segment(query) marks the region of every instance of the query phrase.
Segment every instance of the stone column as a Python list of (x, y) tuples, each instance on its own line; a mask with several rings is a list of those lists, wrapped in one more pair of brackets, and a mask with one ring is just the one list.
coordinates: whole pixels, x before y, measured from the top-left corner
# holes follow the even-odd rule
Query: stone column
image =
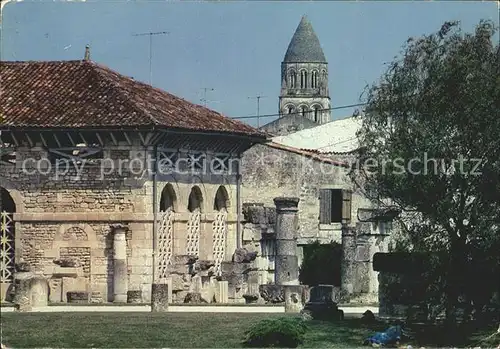
[(343, 224), (342, 227), (342, 248), (341, 271), (341, 279), (342, 301), (348, 301), (353, 294), (354, 290), (354, 283), (356, 279), (355, 270), (356, 241), (356, 233), (353, 229), (348, 227), (347, 225)]
[(14, 275), (15, 291), (14, 300), (15, 310), (22, 312), (27, 312), (32, 311), (33, 305), (32, 298), (32, 285), (34, 276), (31, 272), (27, 271), (28, 272), (16, 272)]
[(128, 279), (126, 247), (126, 235), (125, 226), (121, 224), (115, 224), (111, 226), (114, 237), (113, 248), (114, 267), (113, 272), (113, 296), (114, 294), (113, 302), (118, 303), (127, 303)]
[(168, 311), (169, 289), (169, 285), (165, 283), (166, 284), (152, 284), (151, 299), (151, 312), (164, 312)]
[(275, 270), (275, 284), (280, 285), (299, 285), (299, 272), (297, 252), (297, 240), (298, 206), (299, 198), (294, 198), (280, 197), (273, 200), (276, 206), (276, 247)]

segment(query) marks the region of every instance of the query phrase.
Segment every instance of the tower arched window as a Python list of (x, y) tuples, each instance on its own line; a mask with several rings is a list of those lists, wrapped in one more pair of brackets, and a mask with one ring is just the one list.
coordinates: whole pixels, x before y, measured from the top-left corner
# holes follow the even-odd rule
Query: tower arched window
[(307, 88), (307, 75), (308, 77), (307, 71), (303, 70), (301, 72), (301, 88)]
[(293, 105), (289, 105), (287, 108), (287, 110), (288, 114), (292, 114), (294, 113), (294, 109), (295, 109)]
[(300, 109), (301, 115), (304, 117), (306, 117), (308, 113), (308, 108), (305, 106), (301, 106)]
[(296, 88), (297, 82), (297, 74), (296, 72), (292, 70), (289, 74), (289, 87), (292, 88)]
[(318, 86), (318, 73), (317, 71), (313, 71), (311, 75), (311, 87), (313, 88), (317, 88)]
[(320, 106), (315, 106), (314, 109), (314, 121), (316, 122), (320, 122), (320, 116), (321, 110)]

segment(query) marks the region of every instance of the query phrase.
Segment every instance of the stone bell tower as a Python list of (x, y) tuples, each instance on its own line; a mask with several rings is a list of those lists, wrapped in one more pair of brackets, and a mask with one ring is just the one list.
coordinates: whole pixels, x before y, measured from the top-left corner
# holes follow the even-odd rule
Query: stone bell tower
[(315, 33), (311, 24), (305, 15), (303, 16), (291, 40), (281, 66), (281, 91), (279, 99), (279, 111), (280, 117), (290, 114), (295, 114), (306, 118), (318, 124), (322, 124), (330, 121), (331, 116), (330, 109), (331, 106), (328, 85), (328, 64), (322, 49), (318, 38)]

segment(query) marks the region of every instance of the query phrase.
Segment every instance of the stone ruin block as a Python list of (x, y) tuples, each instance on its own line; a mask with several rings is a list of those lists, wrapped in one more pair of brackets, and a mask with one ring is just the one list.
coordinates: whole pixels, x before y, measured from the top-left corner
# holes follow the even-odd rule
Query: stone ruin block
[(246, 270), (245, 270), (243, 274), (244, 276), (244, 282), (248, 283), (249, 284), (260, 284), (261, 277), (261, 272), (256, 268), (250, 268)]
[(200, 292), (201, 297), (203, 301), (210, 304), (216, 301), (216, 290), (218, 286), (215, 277), (210, 277), (207, 282), (204, 281), (205, 277), (202, 277), (202, 288)]
[(259, 294), (255, 294), (247, 293), (243, 295), (244, 300), (245, 298), (245, 303), (248, 304), (257, 304), (260, 297), (259, 298)]
[(32, 302), (31, 283), (34, 276), (31, 272), (18, 272), (14, 274), (15, 293), (14, 298), (14, 304), (17, 310), (21, 312), (30, 311), (32, 310)]
[(127, 291), (127, 303), (142, 303), (142, 291), (140, 290), (131, 290)]
[(243, 203), (242, 206), (242, 213), (246, 222), (257, 224), (260, 224), (265, 222), (264, 208), (264, 204), (262, 203)]
[(237, 263), (248, 263), (253, 262), (256, 258), (258, 254), (258, 252), (254, 251), (249, 251), (248, 249), (244, 248), (240, 248), (236, 249), (232, 257), (232, 262)]
[(219, 304), (227, 304), (228, 302), (228, 282), (226, 281), (218, 281), (216, 282), (215, 295), (215, 302)]
[(186, 255), (177, 255), (172, 257), (172, 264), (169, 270), (171, 274), (194, 274), (195, 266), (195, 265), (197, 261), (197, 257)]
[(189, 292), (186, 296), (184, 300), (184, 303), (189, 304), (197, 304), (206, 303), (202, 298), (201, 293), (199, 292)]
[(277, 216), (276, 208), (272, 207), (265, 207), (264, 209), (264, 213), (266, 217), (267, 221), (267, 225), (268, 223), (270, 226), (274, 226), (276, 224), (276, 220)]
[(79, 259), (73, 258), (61, 258), (63, 259), (58, 259), (53, 261), (53, 262), (61, 267), (66, 268), (78, 268), (82, 266), (82, 265)]
[(181, 274), (172, 274), (170, 277), (172, 281), (172, 291), (175, 292), (185, 290), (186, 286), (186, 281)]
[(314, 302), (332, 303), (337, 303), (338, 293), (338, 288), (332, 285), (325, 285), (321, 284), (311, 288), (309, 294), (310, 292), (310, 297), (309, 301)]
[(43, 307), (48, 305), (49, 291), (49, 287), (48, 282), (45, 278), (41, 277), (34, 277), (31, 282), (32, 304), (33, 307)]
[(197, 275), (210, 277), (210, 276), (214, 275), (215, 271), (215, 263), (214, 261), (204, 260), (198, 260), (194, 265), (194, 270), (197, 274)]
[(242, 274), (251, 267), (250, 263), (238, 263), (227, 261), (223, 261), (221, 264), (221, 271), (222, 275), (229, 274)]
[(239, 285), (228, 285), (228, 302), (231, 303), (245, 303), (244, 295), (246, 294), (246, 286), (245, 284), (241, 284)]
[(104, 300), (101, 292), (99, 291), (92, 291), (90, 297), (90, 303), (96, 304), (103, 303), (104, 303)]
[(336, 301), (337, 296), (336, 293), (336, 288), (332, 285), (319, 285), (311, 288), (309, 301), (306, 303), (302, 312), (310, 315), (313, 319), (324, 320), (339, 320), (343, 319), (344, 314), (342, 310), (339, 310)]
[(193, 276), (192, 281), (190, 287), (190, 292), (194, 292), (197, 293), (201, 292), (203, 285), (201, 276), (195, 275), (197, 276)]
[(169, 295), (168, 284), (152, 284), (151, 297), (151, 312), (164, 312), (168, 311), (168, 305)]
[(70, 291), (72, 292), (67, 292), (67, 299), (68, 303), (89, 303), (89, 298), (90, 300), (89, 294), (90, 293), (86, 292)]
[(184, 301), (189, 291), (179, 291), (177, 292), (173, 292), (172, 295), (172, 303), (176, 304), (180, 304), (184, 303)]
[(62, 302), (70, 302), (68, 301), (67, 296), (68, 292), (88, 292), (88, 279), (83, 277), (79, 277), (75, 278), (71, 277), (62, 277), (61, 288)]
[(246, 287), (245, 289), (245, 293), (243, 296), (247, 304), (254, 304), (252, 303), (260, 304), (264, 304), (265, 302), (260, 295), (259, 288), (259, 284), (257, 283), (245, 283)]
[(304, 307), (305, 301), (305, 294), (306, 294), (305, 290), (308, 286), (300, 285), (285, 285), (284, 288), (285, 308), (285, 312), (290, 313), (300, 313)]
[(15, 271), (18, 272), (29, 272), (31, 271), (31, 267), (28, 263), (24, 262), (20, 262), (20, 263), (15, 264)]
[[(48, 305), (49, 291), (49, 286), (48, 282), (45, 278), (37, 276), (28, 271), (16, 272), (14, 275), (14, 283), (15, 287), (13, 301), (17, 310), (22, 312), (25, 311), (31, 311), (33, 307), (42, 307)], [(24, 268), (23, 270), (29, 270), (28, 268)]]
[(259, 288), (259, 293), (262, 298), (265, 302), (266, 303), (275, 304), (279, 303), (283, 303), (285, 300), (284, 286), (282, 285), (269, 284), (267, 285), (260, 285)]
[(249, 223), (261, 225), (274, 225), (276, 222), (276, 209), (273, 207), (266, 207), (261, 203), (243, 203), (242, 207), (242, 211), (245, 221)]

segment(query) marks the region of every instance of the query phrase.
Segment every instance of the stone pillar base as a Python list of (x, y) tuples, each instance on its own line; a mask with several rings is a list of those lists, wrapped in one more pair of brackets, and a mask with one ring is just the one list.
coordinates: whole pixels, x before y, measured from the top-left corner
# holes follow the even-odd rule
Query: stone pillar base
[(152, 284), (151, 301), (151, 312), (168, 312), (169, 288), (169, 284)]
[(115, 294), (113, 298), (113, 303), (127, 303), (127, 295), (121, 294)]
[(14, 275), (15, 283), (15, 288), (14, 303), (16, 311), (24, 312), (28, 312), (32, 310), (33, 306), (32, 297), (32, 283), (34, 276), (31, 272), (19, 272)]
[(304, 306), (304, 299), (303, 295), (305, 286), (300, 285), (284, 285), (283, 288), (284, 288), (285, 308), (285, 313), (300, 313)]

